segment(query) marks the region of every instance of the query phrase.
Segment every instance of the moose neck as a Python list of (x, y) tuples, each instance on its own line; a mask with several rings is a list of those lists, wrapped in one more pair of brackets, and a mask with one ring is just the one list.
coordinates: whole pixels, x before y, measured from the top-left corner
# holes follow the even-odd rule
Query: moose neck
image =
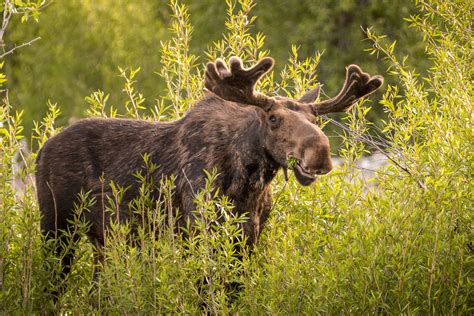
[[(216, 96), (211, 95), (206, 97), (193, 108), (176, 126), (175, 141), (178, 145), (179, 151), (186, 153), (185, 155), (180, 154), (179, 157), (187, 157), (178, 161), (178, 169), (186, 173), (186, 181), (198, 187), (203, 184), (198, 179), (203, 179), (202, 169), (212, 170), (216, 169), (219, 174), (216, 185), (220, 187), (222, 193), (234, 199), (240, 200), (247, 196), (256, 194), (264, 190), (275, 176), (280, 167), (265, 147), (265, 127), (258, 108), (226, 101)], [(241, 194), (250, 189), (253, 193)]]

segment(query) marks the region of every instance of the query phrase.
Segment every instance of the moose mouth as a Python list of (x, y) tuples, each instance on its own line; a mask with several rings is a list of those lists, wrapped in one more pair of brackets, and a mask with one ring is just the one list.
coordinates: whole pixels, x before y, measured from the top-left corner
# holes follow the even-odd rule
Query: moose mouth
[(306, 172), (302, 166), (301, 167), (300, 163), (298, 163), (294, 166), (293, 171), (297, 180), (301, 185), (306, 186), (307, 186), (314, 182), (316, 178), (313, 174)]

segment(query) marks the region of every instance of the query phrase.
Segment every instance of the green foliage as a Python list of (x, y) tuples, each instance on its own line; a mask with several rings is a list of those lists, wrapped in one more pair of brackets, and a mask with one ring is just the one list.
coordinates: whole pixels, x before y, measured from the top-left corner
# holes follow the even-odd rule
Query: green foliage
[(43, 16), (39, 23), (30, 23), (21, 26), (19, 19), (12, 19), (12, 27), (7, 34), (9, 41), (20, 43), (30, 39), (33, 33), (42, 38), (32, 47), (27, 47), (8, 57), (5, 68), (9, 81), (9, 87), (17, 92), (12, 97), (12, 105), (25, 109), (25, 125), (29, 131), (32, 127), (32, 121), (39, 121), (46, 111), (48, 99), (59, 105), (64, 115), (59, 120), (63, 126), (71, 119), (84, 116), (87, 109), (84, 97), (99, 89), (109, 95), (109, 102), (123, 110), (128, 94), (121, 92), (123, 84), (118, 67), (133, 69), (141, 67), (142, 71), (136, 75), (146, 96), (151, 100), (159, 97), (164, 86), (154, 73), (160, 66), (159, 42), (166, 39), (166, 28), (164, 23), (167, 19), (166, 5), (162, 2), (152, 1), (144, 1), (132, 2), (124, 0), (87, 0), (83, 1), (55, 1), (42, 11)]
[(195, 73), (197, 64), (197, 57), (189, 52), (189, 48), (192, 32), (193, 31), (189, 21), (189, 16), (186, 7), (174, 0), (170, 4), (173, 14), (174, 19), (171, 23), (172, 39), (161, 44), (162, 54), (161, 58), (162, 68), (160, 74), (166, 83), (165, 95), (162, 102), (169, 101), (169, 105), (173, 110), (170, 118), (180, 118), (188, 108), (190, 103), (197, 100), (201, 95), (203, 84), (199, 73)]
[[(277, 60), (275, 77), (280, 81), (279, 74), (285, 67), (284, 61), (289, 59), (288, 48), (294, 45), (302, 60), (313, 57), (316, 51), (324, 51), (324, 61), (317, 70), (323, 85), (323, 95), (332, 95), (337, 92), (345, 74), (344, 67), (355, 62), (371, 73), (381, 73), (385, 69), (362, 51), (368, 46), (361, 28), (374, 27), (399, 43), (398, 56), (409, 55), (415, 57), (418, 69), (424, 74), (427, 65), (420, 36), (402, 19), (415, 12), (414, 4), (401, 0), (335, 1), (331, 0), (221, 1), (216, 0), (184, 1), (189, 9), (176, 2), (169, 5), (164, 1), (143, 0), (133, 3), (129, 1), (93, 0), (77, 1), (54, 1), (41, 11), (43, 17), (40, 22), (21, 25), (20, 17), (12, 19), (13, 26), (6, 35), (11, 43), (22, 43), (40, 37), (34, 45), (9, 56), (5, 66), (9, 79), (8, 87), (16, 89), (11, 101), (14, 106), (25, 110), (25, 127), (28, 132), (33, 128), (32, 120), (39, 121), (46, 111), (48, 99), (59, 104), (64, 114), (59, 123), (64, 124), (69, 120), (86, 115), (84, 96), (99, 89), (109, 95), (109, 102), (122, 110), (128, 97), (120, 91), (122, 84), (117, 66), (131, 69), (142, 68), (136, 79), (140, 82), (140, 90), (147, 99), (145, 106), (150, 109), (155, 99), (165, 103), (180, 103), (181, 107), (173, 114), (176, 118), (185, 111), (189, 102), (196, 99), (202, 80), (190, 79), (201, 70), (200, 64), (205, 62), (202, 52), (209, 51), (206, 58), (227, 57), (234, 53), (250, 63), (268, 53)], [(376, 108), (368, 114), (370, 120), (376, 122), (383, 114), (380, 108)], [(263, 83), (266, 92), (282, 92)], [(160, 54), (160, 50), (172, 52), (181, 49), (179, 54)], [(179, 68), (174, 74), (164, 69)], [(301, 89), (288, 83), (287, 89)], [(174, 56), (182, 56), (183, 60), (176, 61)], [(172, 81), (166, 76), (176, 76)], [(191, 30), (191, 23), (197, 31)]]
[[(60, 268), (59, 260), (42, 248), (43, 242), (39, 229), (39, 215), (32, 177), (36, 152), (28, 156), (24, 151), (21, 113), (14, 113), (7, 97), (0, 107), (0, 314), (52, 312), (78, 314), (203, 314), (443, 314), (473, 314), (472, 289), (473, 258), (472, 209), (473, 192), (472, 95), (472, 47), (470, 38), (472, 7), (468, 1), (418, 1), (418, 12), (407, 19), (424, 40), (424, 46), (430, 58), (430, 69), (423, 77), (408, 65), (419, 61), (395, 56), (395, 44), (370, 29), (365, 31), (372, 44), (370, 52), (386, 61), (394, 83), (388, 86), (381, 102), (387, 116), (383, 131), (386, 139), (380, 147), (389, 158), (391, 164), (377, 171), (369, 182), (362, 177), (354, 162), (376, 142), (367, 142), (369, 106), (364, 102), (345, 118), (341, 154), (346, 162), (308, 187), (301, 187), (291, 178), (287, 183), (280, 174), (274, 182), (274, 208), (252, 257), (244, 251), (240, 261), (235, 256), (245, 242), (240, 226), (245, 217), (236, 215), (228, 198), (219, 195), (212, 185), (218, 171), (208, 171), (206, 186), (196, 193), (195, 223), (188, 223), (186, 240), (172, 228), (179, 215), (170, 203), (173, 192), (173, 179), (153, 179), (146, 174), (135, 173), (141, 193), (130, 205), (136, 216), (128, 223), (120, 224), (115, 211), (126, 188), (115, 186), (106, 211), (111, 215), (111, 228), (106, 235), (103, 267), (93, 263), (94, 249), (85, 239), (67, 246), (76, 249), (76, 260), (71, 273), (64, 281), (65, 291), (55, 305), (48, 293), (59, 283), (53, 277)], [(186, 7), (171, 1), (173, 39), (162, 43), (162, 67), (159, 73), (165, 81), (167, 97), (153, 105), (147, 103), (137, 84), (140, 80), (136, 66), (122, 70), (123, 107), (110, 107), (109, 94), (99, 90), (86, 98), (88, 116), (114, 117), (121, 116), (158, 120), (178, 118), (202, 93), (201, 67), (189, 47), (191, 29)], [(252, 0), (227, 1), (229, 15), (223, 39), (210, 46), (209, 56), (227, 58), (235, 53), (250, 62), (268, 53), (262, 47), (264, 35), (249, 32), (255, 19), (247, 15), (254, 4)], [(298, 57), (300, 51), (295, 46), (278, 82), (272, 74), (260, 84), (263, 91), (278, 91), (294, 98), (316, 84), (314, 76), (320, 55), (307, 59)], [(33, 147), (41, 146), (50, 136), (58, 132), (59, 107), (51, 102), (45, 118), (34, 125)], [(83, 192), (76, 206), (75, 233), (83, 234), (86, 228), (80, 215), (96, 202)], [(158, 187), (163, 197), (155, 200), (150, 193)], [(150, 173), (156, 168), (145, 155), (144, 160)], [(102, 271), (96, 279), (91, 278), (95, 267)], [(352, 1), (339, 3), (352, 9)]]

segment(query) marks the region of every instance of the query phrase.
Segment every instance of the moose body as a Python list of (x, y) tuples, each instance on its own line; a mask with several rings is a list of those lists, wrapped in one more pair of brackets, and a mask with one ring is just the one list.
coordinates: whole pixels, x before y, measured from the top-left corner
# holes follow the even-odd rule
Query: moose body
[[(181, 119), (173, 122), (151, 122), (139, 120), (87, 118), (75, 123), (47, 141), (38, 155), (36, 176), (39, 205), (42, 216), (41, 227), (46, 236), (60, 238), (64, 236), (61, 232), (67, 230), (74, 215), (74, 204), (80, 191), (87, 192), (97, 201), (84, 216), (89, 224), (88, 237), (100, 248), (104, 242), (104, 228), (107, 229), (110, 219), (104, 212), (104, 203), (111, 194), (110, 180), (119, 186), (127, 188), (118, 209), (121, 220), (126, 220), (133, 216), (128, 204), (139, 195), (139, 183), (133, 174), (138, 171), (146, 171), (143, 156), (147, 155), (152, 163), (159, 167), (149, 175), (157, 180), (174, 175), (173, 207), (179, 210), (180, 216), (176, 224), (183, 227), (187, 221), (193, 222), (194, 196), (205, 183), (205, 170), (216, 169), (219, 174), (214, 184), (221, 194), (228, 196), (233, 203), (237, 213), (248, 213), (248, 219), (242, 226), (249, 245), (255, 243), (270, 212), (271, 206), (271, 182), (279, 170), (289, 168), (287, 161), (290, 156), (298, 161), (292, 168), (297, 180), (303, 185), (308, 185), (314, 181), (316, 176), (329, 172), (332, 168), (328, 138), (314, 123), (315, 117), (320, 114), (347, 110), (360, 98), (371, 93), (383, 83), (380, 76), (371, 77), (353, 65), (348, 67), (346, 80), (339, 96), (322, 102), (314, 102), (319, 93), (319, 87), (309, 92), (299, 100), (268, 97), (253, 90), (257, 81), (273, 67), (273, 59), (265, 58), (251, 69), (243, 69), (241, 59), (232, 57), (228, 69), (221, 60), (207, 64), (205, 84), (210, 92)], [(72, 254), (63, 255), (63, 272), (67, 274), (72, 258)]]
[(156, 179), (175, 176), (172, 206), (180, 210), (178, 225), (184, 225), (187, 220), (193, 218), (194, 196), (205, 183), (205, 170), (218, 169), (219, 174), (214, 185), (235, 204), (236, 212), (252, 212), (252, 219), (243, 227), (249, 243), (254, 243), (268, 215), (271, 205), (270, 183), (280, 167), (265, 149), (264, 127), (259, 117), (260, 109), (226, 101), (216, 96), (208, 96), (198, 103), (183, 119), (172, 122), (150, 122), (139, 120), (95, 118), (80, 120), (46, 142), (39, 155), (37, 172), (38, 194), (43, 217), (41, 226), (44, 231), (66, 230), (68, 221), (73, 219), (75, 197), (81, 190), (97, 201), (84, 215), (91, 226), (88, 233), (90, 238), (103, 244), (103, 227), (107, 226), (110, 214), (103, 214), (103, 195), (111, 195), (110, 181), (120, 187), (126, 188), (119, 210), (121, 220), (128, 220), (131, 214), (127, 204), (139, 194), (139, 183), (134, 173), (138, 171), (147, 172), (143, 156), (148, 155), (151, 162), (159, 167), (150, 176)]

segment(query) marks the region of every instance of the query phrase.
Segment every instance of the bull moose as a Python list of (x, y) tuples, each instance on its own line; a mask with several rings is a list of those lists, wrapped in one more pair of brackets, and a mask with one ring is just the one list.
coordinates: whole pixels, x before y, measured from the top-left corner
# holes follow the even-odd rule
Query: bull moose
[[(100, 249), (104, 244), (104, 230), (109, 226), (110, 218), (104, 211), (104, 196), (111, 196), (111, 188), (106, 184), (112, 181), (119, 186), (128, 187), (119, 206), (120, 220), (126, 221), (131, 218), (130, 202), (139, 195), (139, 185), (133, 174), (144, 167), (143, 157), (145, 153), (158, 168), (150, 175), (158, 180), (165, 176), (175, 176), (175, 185), (172, 200), (174, 208), (178, 209), (181, 216), (175, 223), (178, 228), (194, 218), (194, 195), (205, 183), (205, 170), (217, 169), (219, 174), (214, 184), (221, 194), (230, 197), (238, 214), (248, 213), (248, 220), (241, 225), (249, 246), (256, 242), (271, 209), (271, 183), (279, 170), (291, 168), (300, 184), (306, 186), (314, 182), (317, 176), (329, 173), (332, 168), (328, 138), (315, 123), (316, 116), (327, 113), (347, 111), (361, 98), (372, 93), (383, 84), (382, 76), (370, 76), (355, 65), (347, 66), (345, 82), (339, 94), (333, 98), (318, 102), (319, 87), (310, 91), (298, 100), (281, 97), (273, 97), (254, 91), (258, 80), (272, 69), (274, 62), (272, 58), (266, 57), (250, 68), (244, 69), (241, 58), (231, 57), (228, 68), (221, 58), (207, 64), (205, 74), (205, 86), (208, 91), (181, 119), (169, 122), (153, 122), (141, 120), (91, 118), (78, 121), (48, 140), (38, 154), (36, 176), (37, 191), (41, 216), (41, 229), (47, 238), (71, 238), (62, 233), (68, 230), (74, 214), (73, 206), (80, 191), (89, 192), (97, 201), (84, 216), (89, 225), (88, 237)], [(74, 253), (70, 251), (62, 256), (64, 275), (69, 272)], [(289, 167), (287, 162), (290, 156), (297, 162)]]

